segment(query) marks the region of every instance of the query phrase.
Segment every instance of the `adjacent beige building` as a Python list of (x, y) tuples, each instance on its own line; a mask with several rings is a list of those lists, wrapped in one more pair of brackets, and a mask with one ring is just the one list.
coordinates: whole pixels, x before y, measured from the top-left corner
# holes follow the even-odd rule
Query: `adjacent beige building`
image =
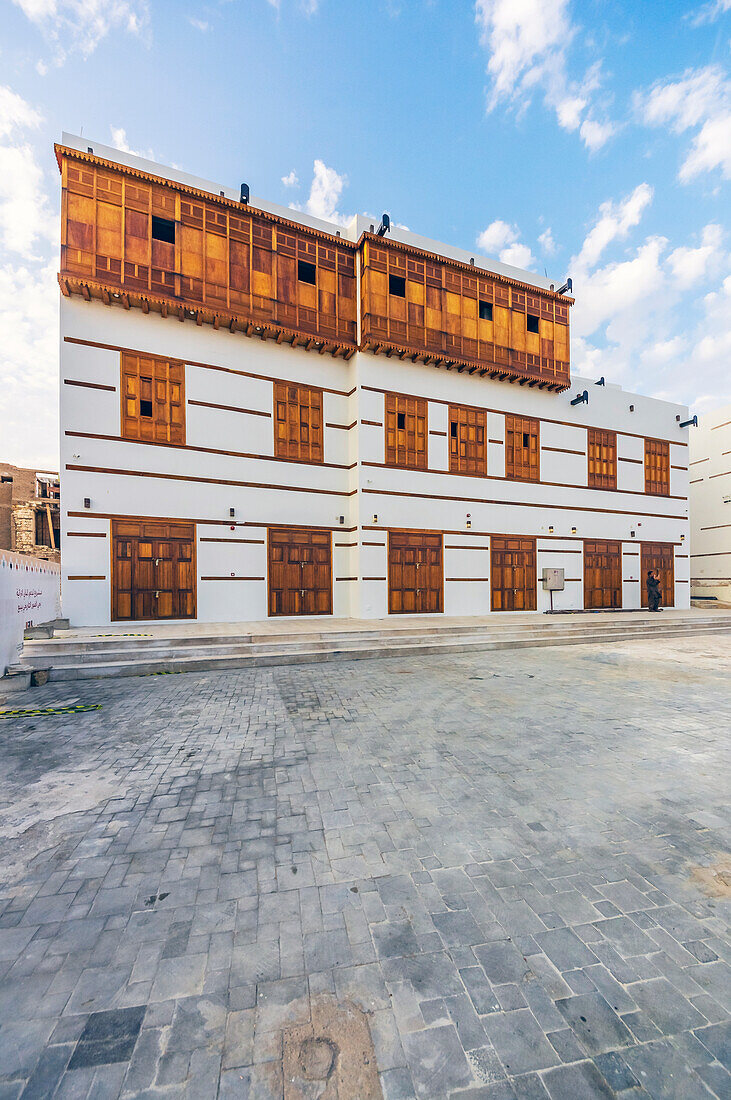
[(690, 474), (691, 557), (691, 596), (695, 599), (713, 599), (731, 605), (731, 404), (699, 418), (698, 429), (690, 434), (689, 466)]

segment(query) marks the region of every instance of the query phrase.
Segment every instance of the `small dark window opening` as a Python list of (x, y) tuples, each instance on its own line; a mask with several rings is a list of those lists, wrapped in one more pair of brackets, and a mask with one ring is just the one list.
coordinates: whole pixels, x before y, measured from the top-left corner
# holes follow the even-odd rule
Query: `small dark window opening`
[(538, 316), (527, 314), (527, 331), (529, 332), (539, 334), (539, 320)]
[(493, 317), (493, 307), (491, 303), (480, 300), (479, 305), (479, 318), (482, 319), (492, 321)]
[(394, 296), (405, 297), (406, 282), (405, 277), (391, 274), (389, 276), (389, 294)]
[(146, 418), (152, 418), (153, 412), (152, 400), (140, 399), (140, 416)]
[(13, 476), (3, 475), (0, 478), (0, 482), (3, 483), (8, 483), (12, 484), (13, 482)]
[(451, 437), (456, 439), (457, 435), (457, 423), (452, 421), (450, 426), (451, 432)]
[(175, 221), (152, 215), (152, 239), (172, 244), (175, 244)]
[(298, 280), (302, 282), (314, 285), (316, 284), (316, 267), (314, 263), (302, 260), (298, 260)]
[(397, 429), (401, 430), (405, 429), (405, 413), (399, 412), (401, 413), (397, 413)]
[(529, 445), (529, 433), (525, 432), (523, 434), (523, 447), (528, 449)]

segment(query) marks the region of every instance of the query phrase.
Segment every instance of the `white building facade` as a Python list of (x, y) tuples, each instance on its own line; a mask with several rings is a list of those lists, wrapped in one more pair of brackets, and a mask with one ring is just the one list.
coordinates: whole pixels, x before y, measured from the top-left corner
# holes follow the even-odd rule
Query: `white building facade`
[(691, 536), (692, 545), (691, 564), (691, 594), (694, 599), (714, 600), (731, 606), (731, 404), (698, 418), (698, 428), (691, 433), (689, 453)]
[[(392, 614), (482, 615), (494, 611), (638, 607), (646, 600), (644, 576), (649, 567), (661, 569), (664, 605), (689, 606), (687, 409), (569, 375), (569, 300), (540, 278), (398, 230), (380, 236), (361, 218), (345, 229), (268, 205), (240, 202), (237, 194), (65, 134), (57, 155), (63, 176), (61, 291), (61, 465), (63, 610), (76, 626), (163, 619), (244, 622), (275, 615), (384, 618)], [(549, 594), (541, 582), (544, 569), (563, 569), (564, 588)]]

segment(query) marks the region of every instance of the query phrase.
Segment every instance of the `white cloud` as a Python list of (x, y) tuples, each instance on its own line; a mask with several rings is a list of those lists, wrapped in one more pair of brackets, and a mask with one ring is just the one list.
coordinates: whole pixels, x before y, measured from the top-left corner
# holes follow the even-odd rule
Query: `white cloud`
[(477, 239), (477, 246), (486, 253), (497, 256), (501, 262), (518, 268), (527, 269), (533, 267), (536, 262), (529, 247), (519, 241), (520, 234), (517, 227), (499, 219), (494, 221), (484, 230), (480, 233)]
[(700, 69), (688, 69), (679, 80), (658, 81), (649, 90), (635, 93), (634, 104), (639, 117), (647, 126), (670, 127), (675, 134), (681, 134), (688, 130), (696, 131), (689, 150), (678, 174), (681, 182), (687, 183), (698, 175), (719, 168), (726, 179), (731, 179), (731, 82), (720, 66), (713, 65)]
[(581, 250), (572, 262), (574, 270), (588, 270), (596, 264), (605, 248), (616, 239), (626, 237), (630, 229), (638, 224), (644, 211), (653, 199), (653, 189), (645, 182), (636, 187), (632, 193), (618, 203), (607, 201), (600, 206), (598, 219), (586, 237)]
[(321, 159), (315, 159), (313, 166), (313, 178), (308, 199), (303, 205), (297, 204), (291, 204), (291, 208), (304, 212), (318, 218), (340, 224), (346, 224), (350, 220), (350, 216), (339, 213), (337, 209), (343, 189), (348, 184), (347, 175), (338, 173), (335, 169), (328, 167)]
[(281, 177), (281, 181), (284, 186), (288, 188), (293, 188), (299, 186), (299, 181), (295, 171), (293, 168), (286, 176)]
[(538, 240), (545, 255), (552, 255), (556, 252), (557, 247), (553, 237), (551, 228), (549, 227), (539, 236)]
[(100, 41), (112, 31), (119, 29), (139, 36), (149, 23), (149, 0), (12, 0), (54, 46), (57, 61), (62, 62), (70, 50), (77, 49), (86, 56), (92, 53)]
[(709, 224), (702, 230), (702, 243), (698, 248), (678, 247), (668, 256), (668, 263), (676, 282), (679, 287), (686, 289), (698, 284), (709, 275), (717, 272), (723, 260), (722, 246), (724, 235), (722, 227), (716, 224)]
[(687, 16), (690, 22), (691, 26), (696, 27), (714, 22), (718, 19), (725, 13), (731, 10), (731, 0), (710, 0), (710, 2), (703, 5), (698, 9)]
[(9, 88), (0, 87), (0, 378), (0, 422), (2, 426), (3, 454), (6, 460), (22, 465), (44, 464), (52, 467), (57, 464), (58, 286), (56, 278), (59, 226), (44, 186), (43, 172), (27, 136), (44, 121), (34, 108)]
[(610, 121), (598, 119), (591, 113), (592, 96), (600, 84), (600, 62), (591, 66), (581, 80), (570, 79), (568, 73), (568, 52), (577, 32), (569, 13), (570, 0), (476, 0), (475, 15), (481, 42), (489, 56), (487, 71), (491, 81), (487, 110), (493, 111), (502, 102), (518, 110), (526, 108), (536, 90), (540, 90), (547, 106), (555, 111), (559, 125), (570, 132), (579, 129), (580, 137), (590, 151), (597, 151), (617, 129)]
[(188, 16), (188, 23), (196, 29), (203, 33), (209, 29), (210, 25), (207, 21), (196, 18), (192, 16)]
[(572, 310), (572, 364), (577, 373), (593, 377), (603, 375), (634, 390), (693, 405), (700, 385), (707, 395), (715, 391), (714, 405), (731, 399), (731, 376), (727, 368), (731, 350), (731, 328), (728, 321), (731, 304), (731, 276), (723, 279), (729, 269), (731, 258), (725, 248), (722, 229), (711, 222), (699, 233), (699, 241), (670, 248), (667, 238), (653, 235), (624, 248), (624, 254), (598, 267), (598, 261), (610, 244), (624, 242), (638, 224), (653, 195), (645, 183), (621, 201), (603, 203), (577, 255), (571, 261), (576, 302)]
[(499, 219), (494, 221), (484, 230), (480, 233), (477, 239), (477, 245), (487, 253), (495, 254), (507, 245), (515, 242), (518, 237), (518, 229)]
[(155, 161), (155, 152), (151, 149), (140, 151), (131, 148), (127, 140), (126, 130), (123, 128), (116, 128), (112, 125), (110, 128), (112, 145), (118, 150), (140, 158)]

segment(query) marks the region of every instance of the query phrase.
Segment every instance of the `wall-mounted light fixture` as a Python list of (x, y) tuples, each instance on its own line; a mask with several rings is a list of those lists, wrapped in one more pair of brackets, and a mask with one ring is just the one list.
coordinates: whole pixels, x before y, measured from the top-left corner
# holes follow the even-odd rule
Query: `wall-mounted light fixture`
[(549, 534), (553, 534), (554, 530), (554, 526), (553, 525), (549, 525), (548, 530)]
[(240, 204), (248, 205), (249, 201), (250, 193), (249, 185), (243, 182), (240, 187)]
[(601, 376), (600, 379), (595, 382), (595, 385), (604, 387), (605, 385), (605, 380), (604, 376)]
[(345, 519), (344, 515), (340, 515), (339, 518), (339, 523), (340, 525), (344, 525), (345, 521)]
[(373, 513), (372, 522), (375, 525), (379, 524), (378, 523), (378, 515)]
[(577, 532), (577, 528), (574, 526), (572, 526), (571, 531), (572, 534), (576, 534)]
[(235, 508), (231, 507), (229, 510), (229, 514), (231, 518), (234, 518), (235, 514)]
[(684, 542), (685, 538), (685, 536), (686, 535), (682, 534), (680, 536), (680, 541), (683, 542)]
[(588, 391), (584, 390), (583, 392), (579, 394), (574, 398), (570, 402), (571, 406), (575, 406), (581, 403), (589, 404), (589, 398)]
[(472, 527), (471, 515), (469, 512), (466, 516), (466, 528), (469, 529)]
[(90, 509), (91, 507), (91, 502), (90, 498), (86, 497), (85, 496), (83, 503), (84, 508), (86, 509)]
[(631, 538), (635, 538), (635, 530), (631, 530), (630, 534)]
[(680, 428), (684, 428), (690, 426), (698, 427), (698, 420), (697, 415), (695, 415), (688, 420), (680, 422)]
[(632, 403), (629, 407), (629, 411), (632, 412), (636, 411), (635, 410), (635, 406)]

